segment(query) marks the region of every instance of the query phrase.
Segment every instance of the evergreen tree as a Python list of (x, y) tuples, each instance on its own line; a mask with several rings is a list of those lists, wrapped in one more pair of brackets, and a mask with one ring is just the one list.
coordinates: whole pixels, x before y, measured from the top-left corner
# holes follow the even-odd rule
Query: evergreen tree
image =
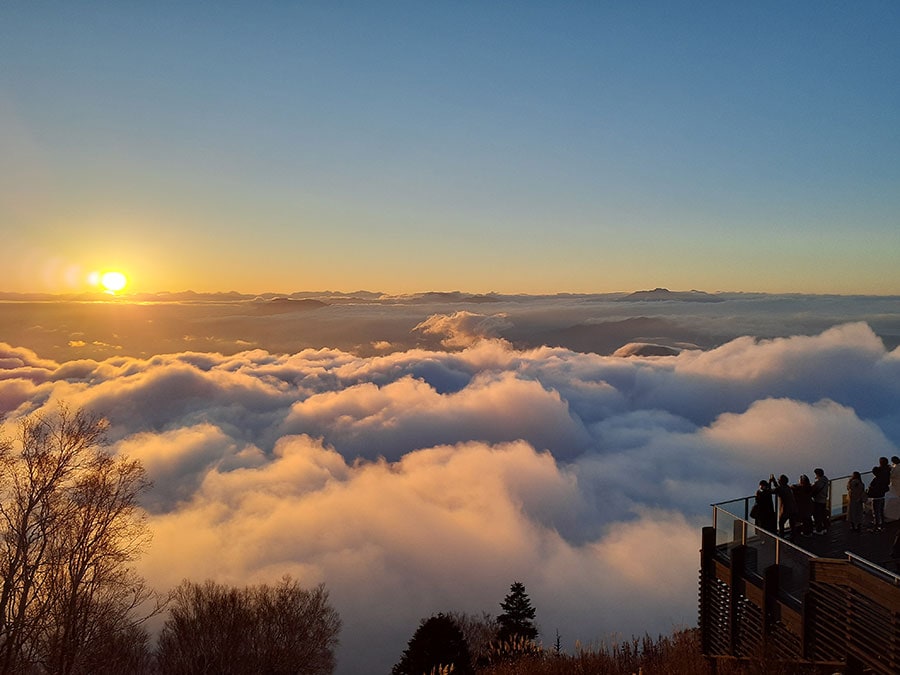
[(538, 630), (534, 622), (536, 612), (525, 589), (525, 585), (520, 582), (514, 582), (510, 588), (510, 593), (505, 596), (504, 601), (500, 604), (504, 612), (497, 617), (499, 627), (498, 637), (501, 642), (512, 642), (518, 640), (534, 641), (538, 635)]
[(440, 613), (422, 622), (410, 640), (401, 660), (392, 669), (392, 675), (428, 675), (443, 667), (452, 667), (453, 675), (469, 675), (473, 673), (470, 655), (466, 640), (456, 622), (449, 616)]

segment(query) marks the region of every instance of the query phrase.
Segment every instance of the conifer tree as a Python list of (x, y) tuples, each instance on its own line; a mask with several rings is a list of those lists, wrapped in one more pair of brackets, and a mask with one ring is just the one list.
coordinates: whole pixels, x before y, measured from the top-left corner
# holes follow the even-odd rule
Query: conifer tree
[(510, 588), (510, 593), (505, 596), (504, 601), (500, 603), (503, 613), (499, 615), (497, 619), (499, 626), (498, 638), (502, 642), (512, 642), (518, 640), (534, 641), (538, 635), (538, 630), (534, 622), (536, 612), (525, 589), (524, 583), (514, 582)]
[(442, 669), (448, 669), (455, 675), (469, 675), (473, 673), (470, 654), (466, 640), (456, 622), (449, 616), (440, 613), (422, 622), (410, 640), (401, 660), (392, 668), (392, 675), (429, 675)]

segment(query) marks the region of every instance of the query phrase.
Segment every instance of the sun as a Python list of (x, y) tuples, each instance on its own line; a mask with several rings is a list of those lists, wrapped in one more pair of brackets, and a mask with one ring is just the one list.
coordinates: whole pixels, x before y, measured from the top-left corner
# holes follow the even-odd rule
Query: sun
[(106, 293), (113, 295), (121, 291), (126, 287), (128, 280), (125, 274), (119, 271), (107, 271), (103, 272), (94, 272), (89, 275), (88, 279), (91, 284), (95, 286), (101, 286)]
[(116, 271), (109, 271), (102, 274), (100, 278), (100, 283), (108, 293), (114, 294), (124, 289), (127, 284), (127, 278), (123, 273)]

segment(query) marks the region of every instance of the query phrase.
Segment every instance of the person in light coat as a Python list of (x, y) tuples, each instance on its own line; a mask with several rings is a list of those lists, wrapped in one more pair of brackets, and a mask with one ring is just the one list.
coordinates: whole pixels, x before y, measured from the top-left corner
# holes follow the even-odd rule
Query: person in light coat
[(815, 478), (812, 486), (813, 506), (814, 532), (817, 534), (826, 534), (829, 527), (828, 503), (830, 482), (822, 468), (815, 468), (814, 471)]

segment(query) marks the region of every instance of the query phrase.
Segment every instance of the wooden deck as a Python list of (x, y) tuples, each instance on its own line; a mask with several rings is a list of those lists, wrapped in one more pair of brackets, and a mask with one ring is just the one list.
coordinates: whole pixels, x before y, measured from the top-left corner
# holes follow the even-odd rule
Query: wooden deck
[(879, 569), (897, 573), (899, 561), (891, 558), (892, 543), (900, 531), (900, 521), (889, 522), (883, 531), (851, 532), (843, 518), (837, 517), (826, 535), (798, 536), (791, 546), (739, 519), (725, 521), (735, 532), (724, 544), (722, 526), (704, 528), (701, 555), (699, 624), (704, 653), (715, 662), (717, 658), (762, 658), (827, 666), (830, 672), (900, 674), (900, 579)]
[(844, 519), (833, 521), (826, 535), (799, 536), (793, 543), (819, 557), (845, 559), (848, 551), (875, 564), (894, 572), (898, 572), (897, 561), (891, 558), (892, 543), (900, 531), (900, 520), (886, 523), (884, 531), (876, 533), (866, 529), (862, 533), (852, 532)]

